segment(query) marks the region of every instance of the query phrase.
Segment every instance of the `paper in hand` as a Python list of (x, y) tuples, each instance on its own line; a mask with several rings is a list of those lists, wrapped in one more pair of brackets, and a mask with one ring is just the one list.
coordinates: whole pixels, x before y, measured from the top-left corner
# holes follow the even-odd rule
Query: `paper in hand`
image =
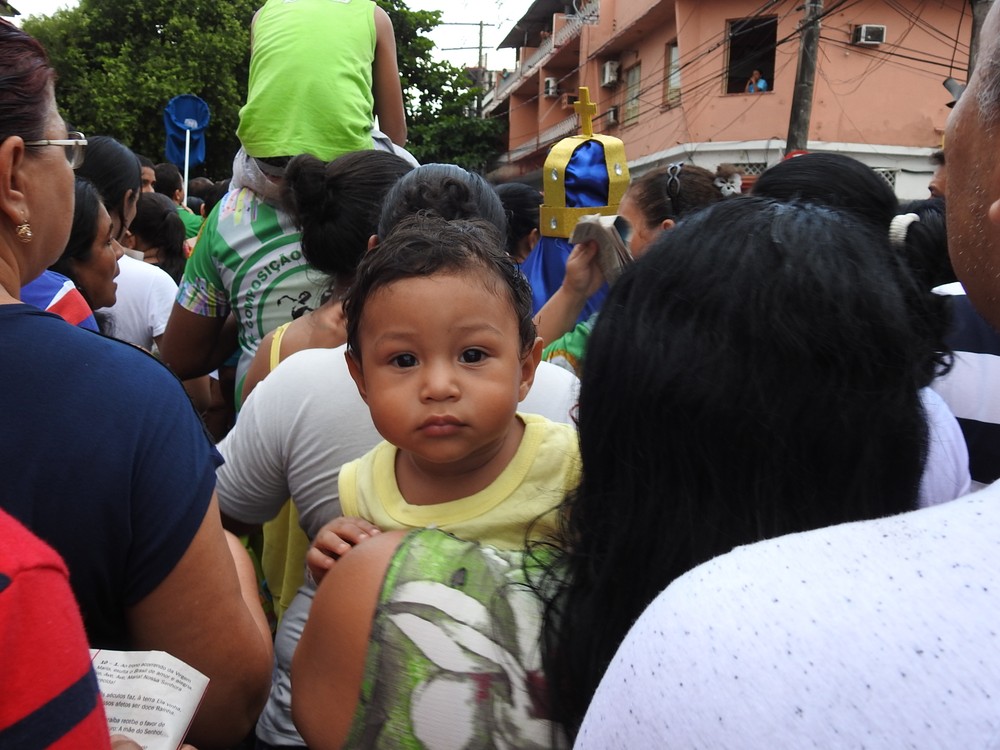
[(598, 263), (609, 285), (614, 283), (628, 264), (633, 260), (626, 243), (630, 237), (632, 231), (630, 223), (622, 217), (614, 215), (607, 216), (595, 214), (580, 218), (573, 231), (570, 241), (573, 245), (594, 240), (598, 246)]

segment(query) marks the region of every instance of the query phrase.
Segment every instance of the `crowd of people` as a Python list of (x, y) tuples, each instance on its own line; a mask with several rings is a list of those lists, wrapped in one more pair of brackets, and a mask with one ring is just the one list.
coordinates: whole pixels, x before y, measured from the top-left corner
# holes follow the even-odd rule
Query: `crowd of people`
[[(227, 187), (206, 180), (194, 211), (174, 165), (155, 164), (112, 137), (70, 132), (57, 106), (55, 74), (40, 43), (0, 18), (0, 321), (6, 346), (0, 365), (5, 468), (0, 479), (0, 633), (12, 676), (0, 691), (0, 746), (133, 747), (142, 737), (111, 736), (88, 649), (165, 650), (210, 678), (186, 741), (196, 748), (483, 747), (993, 747), (1000, 732), (1000, 643), (993, 623), (1000, 547), (1000, 456), (991, 376), (1000, 341), (1000, 181), (988, 155), (1000, 145), (1000, 7), (990, 11), (974, 76), (950, 117), (933, 200), (903, 205), (872, 169), (841, 154), (809, 153), (772, 165), (746, 194), (695, 164), (674, 163), (636, 177), (614, 206), (632, 258), (617, 278), (606, 276), (598, 242), (579, 243), (567, 254), (562, 282), (541, 305), (521, 267), (544, 249), (539, 193), (524, 185), (497, 186), (454, 164), (417, 164), (409, 155), (391, 24), (370, 0), (339, 3), (266, 3), (254, 18), (250, 89)], [(353, 74), (327, 84), (304, 72), (315, 56)], [(354, 37), (343, 49), (321, 37), (333, 14)], [(317, 101), (347, 112), (336, 127), (323, 127)], [(302, 107), (287, 133), (275, 105)], [(746, 90), (766, 90), (758, 74)]]

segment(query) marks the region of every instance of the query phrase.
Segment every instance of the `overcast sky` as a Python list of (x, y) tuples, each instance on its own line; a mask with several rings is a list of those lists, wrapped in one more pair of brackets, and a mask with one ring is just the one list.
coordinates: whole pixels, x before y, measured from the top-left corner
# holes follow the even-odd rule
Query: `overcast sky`
[[(513, 67), (514, 58), (511, 50), (497, 51), (495, 47), (530, 6), (533, 0), (498, 0), (492, 3), (481, 0), (407, 0), (406, 5), (413, 10), (443, 10), (442, 21), (447, 24), (477, 24), (481, 20), (485, 23), (483, 31), (483, 43), (487, 67), (495, 70)], [(479, 35), (478, 26), (445, 25), (435, 30), (431, 37), (441, 51), (437, 54), (455, 64), (474, 66), (477, 62)], [(76, 0), (11, 0), (12, 4), (25, 16), (38, 15), (48, 15), (63, 7), (72, 7), (77, 4)], [(475, 49), (446, 51), (456, 47), (469, 47)]]

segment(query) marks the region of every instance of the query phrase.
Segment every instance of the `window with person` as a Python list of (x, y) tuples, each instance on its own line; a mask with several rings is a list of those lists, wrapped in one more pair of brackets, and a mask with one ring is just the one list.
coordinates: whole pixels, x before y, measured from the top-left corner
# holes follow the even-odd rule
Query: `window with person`
[(777, 16), (766, 16), (743, 19), (730, 20), (727, 27), (728, 49), (728, 60), (726, 72), (726, 94), (759, 93), (772, 90), (777, 36)]

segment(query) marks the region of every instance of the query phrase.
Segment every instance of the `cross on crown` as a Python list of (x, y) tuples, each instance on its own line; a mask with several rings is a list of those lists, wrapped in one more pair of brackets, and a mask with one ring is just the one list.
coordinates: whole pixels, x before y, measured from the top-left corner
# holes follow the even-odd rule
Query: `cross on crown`
[(592, 120), (597, 111), (597, 105), (589, 99), (589, 87), (579, 87), (579, 96), (577, 101), (573, 105), (574, 109), (580, 118), (580, 123), (581, 135), (590, 138), (594, 136)]

